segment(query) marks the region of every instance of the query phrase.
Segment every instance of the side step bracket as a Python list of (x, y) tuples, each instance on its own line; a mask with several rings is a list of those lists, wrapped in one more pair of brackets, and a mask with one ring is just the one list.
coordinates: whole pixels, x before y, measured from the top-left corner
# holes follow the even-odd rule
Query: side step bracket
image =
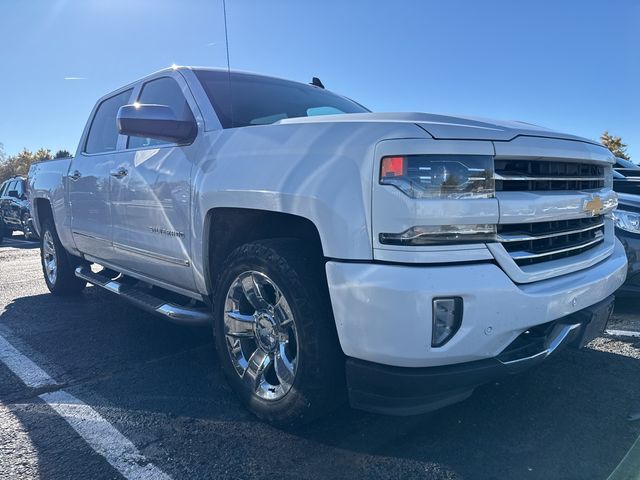
[(135, 286), (125, 284), (94, 272), (88, 266), (79, 266), (75, 271), (76, 276), (96, 286), (101, 287), (116, 294), (132, 303), (138, 307), (148, 312), (164, 317), (175, 323), (194, 326), (210, 325), (212, 320), (212, 316), (209, 310), (205, 308), (200, 308), (183, 306), (168, 302), (140, 289)]

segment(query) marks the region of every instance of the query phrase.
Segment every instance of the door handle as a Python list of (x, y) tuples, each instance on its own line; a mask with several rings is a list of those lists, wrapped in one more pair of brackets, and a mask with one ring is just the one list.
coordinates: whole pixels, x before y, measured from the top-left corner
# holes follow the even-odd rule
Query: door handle
[(69, 178), (74, 181), (76, 181), (80, 179), (82, 175), (80, 171), (76, 170), (70, 175), (70, 177)]
[(121, 179), (127, 175), (128, 173), (127, 169), (123, 167), (110, 171), (110, 175), (118, 179)]

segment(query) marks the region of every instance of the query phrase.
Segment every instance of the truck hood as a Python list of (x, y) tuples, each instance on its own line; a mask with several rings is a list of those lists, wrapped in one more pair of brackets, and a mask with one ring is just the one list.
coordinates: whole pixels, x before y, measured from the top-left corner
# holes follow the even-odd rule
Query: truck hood
[(356, 114), (348, 114), (304, 117), (284, 119), (277, 123), (284, 124), (314, 123), (335, 122), (375, 122), (398, 123), (412, 123), (417, 125), (436, 139), (454, 139), (475, 140), (508, 141), (518, 136), (534, 136), (574, 140), (599, 145), (597, 142), (577, 136), (561, 133), (538, 126), (518, 121), (502, 121), (473, 117), (456, 116), (422, 113), (358, 113)]

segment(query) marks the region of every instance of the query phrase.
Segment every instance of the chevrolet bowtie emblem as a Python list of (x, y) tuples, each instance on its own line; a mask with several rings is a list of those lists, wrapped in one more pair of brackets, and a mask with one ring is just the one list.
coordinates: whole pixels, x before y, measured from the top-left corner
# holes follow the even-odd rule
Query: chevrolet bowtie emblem
[(601, 213), (604, 207), (604, 204), (599, 196), (595, 196), (590, 200), (585, 203), (585, 211), (590, 213), (593, 217), (594, 216)]

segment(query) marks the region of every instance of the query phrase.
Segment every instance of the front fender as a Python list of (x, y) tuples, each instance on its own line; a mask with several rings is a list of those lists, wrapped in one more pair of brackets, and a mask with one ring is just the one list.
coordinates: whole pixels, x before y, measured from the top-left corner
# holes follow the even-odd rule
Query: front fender
[(371, 260), (373, 256), (371, 233), (371, 186), (374, 152), (378, 141), (388, 138), (425, 137), (425, 132), (411, 124), (341, 122), (308, 124), (285, 124), (223, 130), (207, 134), (209, 150), (194, 171), (193, 210), (194, 245), (192, 249), (197, 283), (205, 291), (202, 265), (204, 260), (203, 229), (209, 210), (220, 207), (256, 209), (296, 215), (312, 222), (318, 231), (325, 257), (334, 259)]

